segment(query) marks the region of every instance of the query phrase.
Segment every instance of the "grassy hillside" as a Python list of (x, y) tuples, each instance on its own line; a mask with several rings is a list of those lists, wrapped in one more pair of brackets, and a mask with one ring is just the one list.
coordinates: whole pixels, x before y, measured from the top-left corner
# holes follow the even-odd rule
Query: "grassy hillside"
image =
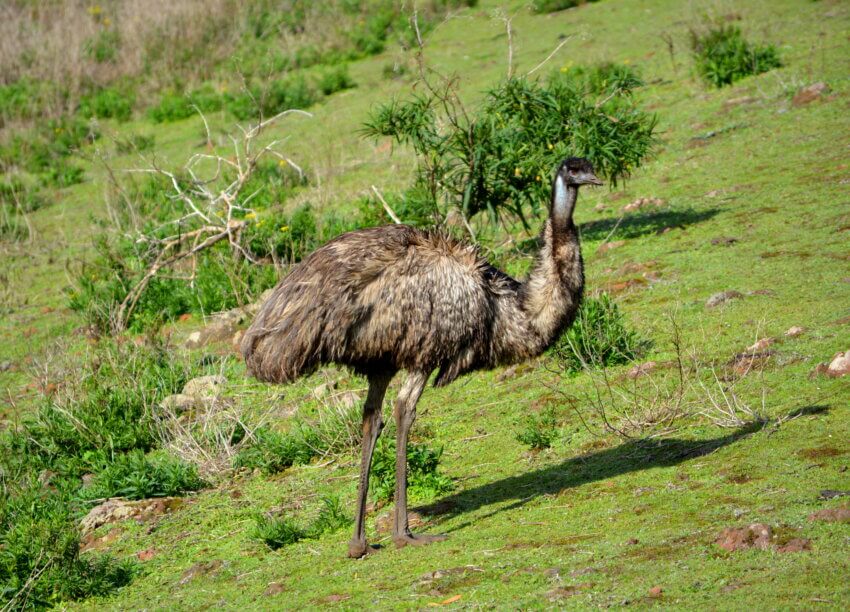
[[(514, 72), (531, 71), (565, 40), (540, 74), (608, 62), (634, 67), (646, 83), (634, 93), (641, 107), (657, 114), (659, 143), (652, 158), (617, 187), (582, 191), (578, 207), (589, 294), (611, 293), (630, 328), (653, 343), (639, 363), (655, 362), (646, 377), (629, 378), (633, 363), (574, 374), (553, 354), (514, 369), (471, 374), (444, 389), (427, 389), (419, 405), (414, 441), (432, 449), (443, 448), (438, 471), (453, 480), (451, 492), (421, 488), (417, 502), (425, 530), (450, 534), (447, 542), (395, 551), (385, 526), (390, 506), (379, 502), (369, 514), (369, 538), (384, 547), (360, 561), (344, 559), (349, 527), (272, 549), (256, 536), (257, 515), (288, 518), (305, 527), (315, 521), (326, 499), (336, 498), (352, 513), (358, 463), (355, 449), (340, 441), (328, 455), (278, 472), (251, 462), (236, 470), (226, 447), (214, 461), (193, 449), (150, 441), (152, 463), (174, 454), (199, 465), (207, 486), (187, 496), (174, 510), (145, 521), (125, 520), (100, 527), (86, 540), (82, 560), (107, 552), (130, 569), (129, 585), (77, 602), (72, 588), (48, 601), (15, 600), (16, 605), (57, 603), (79, 608), (313, 607), (584, 607), (658, 604), (691, 608), (843, 608), (848, 598), (848, 523), (809, 519), (816, 511), (847, 508), (847, 499), (821, 493), (850, 490), (850, 377), (811, 375), (817, 365), (850, 348), (850, 202), (848, 74), (850, 7), (838, 0), (785, 0), (742, 3), (602, 0), (559, 12), (537, 14), (520, 2), (480, 2), (428, 31), (425, 42), (427, 64), (442, 74), (458, 74), (461, 97), (472, 108), (507, 74), (508, 41), (498, 9), (511, 17)], [(32, 232), (0, 242), (0, 353), (3, 427), (8, 435), (53, 400), (108, 388), (104, 354), (143, 364), (150, 339), (142, 332), (93, 340), (67, 300), (82, 261), (93, 260), (93, 238), (113, 223), (105, 201), (115, 202), (108, 175), (148, 163), (115, 142), (146, 135), (161, 166), (175, 168), (194, 153), (227, 148), (237, 119), (227, 107), (208, 112), (212, 144), (200, 116), (157, 124), (140, 101), (126, 121), (98, 119), (100, 138), (70, 158), (85, 174), (79, 184), (41, 186), (42, 205), (26, 215)], [(387, 195), (409, 188), (416, 162), (412, 149), (362, 137), (361, 127), (376, 104), (409, 95), (417, 75), (414, 53), (393, 42), (380, 52), (353, 57), (347, 69), (355, 86), (318, 98), (307, 116), (287, 116), (264, 135), (307, 172), (308, 184), (289, 192), (278, 208), (288, 215), (308, 202), (314, 212), (354, 219), (373, 185)], [(206, 318), (194, 312), (157, 330), (168, 355), (153, 397), (179, 391), (184, 380), (200, 374), (223, 374), (227, 380), (217, 391), (224, 415), (267, 426), (271, 436), (297, 432), (296, 422), (314, 422), (365, 390), (365, 381), (332, 369), (282, 389), (249, 380), (228, 339), (199, 348), (183, 349), (186, 336), (202, 328)], [(717, 89), (700, 78), (690, 51), (690, 32), (705, 27), (707, 17), (740, 27), (747, 39), (776, 46), (782, 66)], [(69, 494), (68, 521), (78, 521), (99, 498), (122, 492), (114, 463), (118, 445), (100, 458), (72, 457), (74, 486), (91, 483)], [(495, 231), (479, 218), (485, 252), (513, 273), (523, 273), (532, 257), (524, 245), (542, 219), (527, 233), (519, 223)], [(763, 523), (774, 531), (770, 547), (728, 551), (717, 545), (721, 531)], [(142, 376), (120, 388), (145, 411), (156, 410)], [(679, 358), (689, 378), (681, 410), (669, 422), (657, 417), (675, 403)], [(65, 485), (47, 468), (34, 474), (34, 489), (47, 495)], [(549, 436), (551, 447), (534, 451), (517, 437), (531, 427)], [(738, 295), (717, 307), (705, 306), (711, 295), (732, 290)], [(3, 491), (16, 487), (14, 469), (3, 467)], [(821, 81), (828, 87), (806, 100), (798, 92)], [(33, 446), (25, 447), (3, 466), (20, 465)], [(629, 206), (640, 198), (658, 198), (661, 205)], [(329, 381), (337, 387), (325, 396), (315, 390)], [(9, 540), (0, 542), (0, 559), (13, 549)], [(135, 376), (118, 362), (115, 376)], [(239, 80), (222, 68), (222, 84)], [(800, 335), (784, 335), (794, 325), (805, 329)], [(747, 352), (762, 337), (775, 340)]]

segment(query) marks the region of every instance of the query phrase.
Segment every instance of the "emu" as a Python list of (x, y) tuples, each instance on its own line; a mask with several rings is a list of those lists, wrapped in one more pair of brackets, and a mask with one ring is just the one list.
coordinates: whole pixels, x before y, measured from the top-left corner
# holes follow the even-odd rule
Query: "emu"
[(553, 180), (549, 214), (541, 233), (541, 248), (528, 278), (521, 283), (490, 265), (473, 246), (461, 243), (439, 232), (427, 232), (401, 224), (357, 230), (335, 238), (308, 256), (280, 281), (244, 336), (241, 349), (250, 373), (263, 382), (284, 383), (313, 372), (319, 365), (333, 363), (347, 366), (368, 379), (368, 393), (363, 407), (362, 450), (354, 534), (348, 548), (349, 557), (360, 557), (371, 550), (365, 536), (365, 512), (372, 453), (383, 427), (382, 404), (388, 385), (399, 370), (408, 371), (393, 408), (397, 429), (395, 503), (392, 537), (397, 547), (423, 544), (444, 539), (444, 535), (411, 534), (407, 521), (407, 444), (418, 401), (432, 372), (437, 371), (433, 385), (443, 387), (469, 371), (520, 362), (542, 353), (574, 319), (583, 295), (584, 275), (579, 239), (572, 217), (580, 185), (602, 185), (587, 159), (570, 158), (561, 163)]

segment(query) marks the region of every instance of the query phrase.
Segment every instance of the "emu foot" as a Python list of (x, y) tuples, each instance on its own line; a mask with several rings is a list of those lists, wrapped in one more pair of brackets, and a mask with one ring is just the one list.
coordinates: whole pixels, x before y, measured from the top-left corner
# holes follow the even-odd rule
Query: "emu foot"
[(412, 546), (419, 546), (446, 540), (448, 536), (443, 534), (415, 534), (408, 532), (401, 535), (393, 535), (393, 541), (398, 549), (409, 545)]
[(376, 552), (380, 547), (371, 545), (365, 540), (355, 540), (353, 539), (349, 541), (348, 550), (348, 557), (354, 559), (360, 558), (366, 555)]

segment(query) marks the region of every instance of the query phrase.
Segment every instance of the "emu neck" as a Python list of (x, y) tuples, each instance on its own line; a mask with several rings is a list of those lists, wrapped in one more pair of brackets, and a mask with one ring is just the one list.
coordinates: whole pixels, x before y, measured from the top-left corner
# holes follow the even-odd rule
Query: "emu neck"
[(523, 285), (520, 294), (521, 307), (527, 318), (527, 324), (537, 346), (529, 348), (536, 353), (544, 351), (573, 320), (580, 304), (584, 286), (584, 271), (578, 235), (572, 216), (578, 192), (578, 187), (555, 183), (549, 217), (541, 233), (541, 249), (529, 277)]

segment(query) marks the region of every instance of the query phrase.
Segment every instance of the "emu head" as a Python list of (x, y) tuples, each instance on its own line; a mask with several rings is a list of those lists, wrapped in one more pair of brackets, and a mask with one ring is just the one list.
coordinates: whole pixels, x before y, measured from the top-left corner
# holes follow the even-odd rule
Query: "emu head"
[(576, 197), (575, 190), (570, 198), (567, 187), (571, 186), (576, 189), (582, 185), (603, 185), (602, 181), (597, 178), (589, 161), (583, 158), (568, 158), (562, 162), (557, 172), (553, 183), (551, 215), (557, 219), (567, 219), (571, 218)]

